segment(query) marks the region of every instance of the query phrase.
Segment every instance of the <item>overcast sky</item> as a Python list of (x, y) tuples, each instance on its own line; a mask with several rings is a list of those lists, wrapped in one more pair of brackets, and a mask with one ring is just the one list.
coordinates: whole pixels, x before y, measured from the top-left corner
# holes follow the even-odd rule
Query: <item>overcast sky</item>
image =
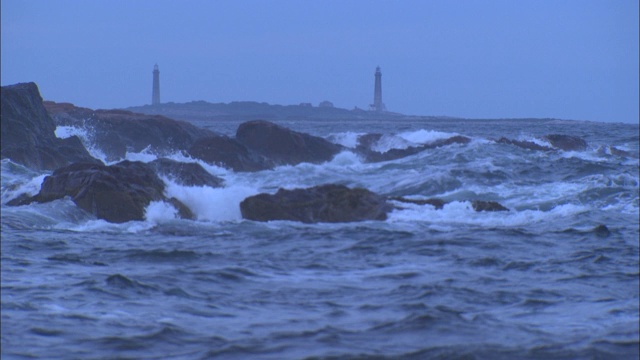
[(254, 101), (285, 105), (328, 100), (342, 108), (366, 108), (372, 103), (375, 66), (382, 67), (383, 100), (389, 110), (413, 115), (443, 115), (472, 118), (536, 117), (637, 123), (639, 118), (639, 29), (637, 0), (418, 0), (414, 1), (336, 0), (123, 1), (1, 0), (1, 85), (35, 81), (45, 99), (93, 108), (127, 107), (151, 103), (153, 64), (159, 64), (162, 102), (186, 102), (200, 99), (211, 102)]

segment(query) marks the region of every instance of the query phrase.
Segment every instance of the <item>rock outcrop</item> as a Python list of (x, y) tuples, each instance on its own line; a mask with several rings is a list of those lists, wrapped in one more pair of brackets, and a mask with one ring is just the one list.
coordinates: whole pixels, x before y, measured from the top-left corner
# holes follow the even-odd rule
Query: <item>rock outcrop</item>
[(127, 152), (139, 152), (147, 149), (151, 152), (158, 155), (166, 155), (178, 151), (184, 151), (188, 149), (199, 139), (216, 134), (211, 131), (197, 127), (187, 122), (174, 120), (158, 115), (151, 115), (139, 114), (123, 110), (94, 110), (78, 107), (65, 103), (45, 102), (45, 107), (57, 125), (73, 126), (85, 129), (90, 135), (92, 143), (105, 154), (107, 161), (115, 161), (124, 158)]
[(179, 216), (187, 218), (193, 218), (193, 214), (181, 203), (175, 198), (167, 199), (164, 195), (164, 184), (152, 167), (141, 162), (124, 161), (111, 166), (82, 163), (77, 163), (55, 170), (52, 175), (46, 177), (43, 182), (39, 193), (32, 198), (23, 200), (22, 204), (33, 202), (48, 202), (69, 196), (76, 205), (100, 219), (115, 223), (119, 223), (136, 220), (143, 220), (145, 216), (145, 210), (151, 201), (163, 201), (173, 204), (179, 211)]
[(3, 87), (0, 92), (1, 104), (1, 157), (10, 159), (14, 162), (28, 167), (35, 170), (52, 170), (76, 162), (84, 162), (98, 164), (102, 163), (90, 156), (78, 137), (74, 136), (61, 140), (54, 135), (56, 126), (43, 105), (43, 100), (35, 83), (22, 83)]
[(536, 143), (530, 141), (518, 140), (514, 140), (503, 137), (499, 138), (501, 139), (493, 140), (497, 143), (501, 144), (505, 144), (517, 146), (525, 149), (539, 151), (551, 151), (554, 149), (547, 146), (543, 146)]
[(417, 146), (412, 146), (402, 149), (394, 148), (384, 152), (373, 150), (374, 145), (381, 139), (383, 135), (378, 133), (372, 133), (359, 136), (357, 145), (355, 149), (356, 153), (363, 157), (365, 162), (376, 162), (389, 161), (413, 155), (426, 150), (454, 144), (467, 144), (472, 140), (464, 136), (458, 135), (445, 139), (437, 140), (433, 142)]
[(303, 133), (297, 132), (270, 122), (258, 120), (242, 123), (238, 128), (236, 134), (236, 140), (250, 150), (267, 158), (277, 165), (294, 165), (305, 162), (310, 163), (320, 163), (329, 161), (344, 148), (321, 138)]
[(555, 150), (572, 151), (584, 151), (587, 147), (587, 142), (583, 139), (575, 136), (556, 134), (549, 134), (540, 138), (550, 144), (552, 146), (541, 145), (532, 141), (522, 140), (514, 140), (503, 137), (494, 141), (498, 143), (512, 145), (531, 150), (542, 151), (551, 151)]
[(234, 139), (226, 136), (211, 136), (197, 140), (188, 151), (188, 154), (193, 157), (204, 161), (208, 163), (232, 169), (237, 172), (250, 172), (271, 169), (274, 167), (274, 163), (266, 157), (252, 151), (247, 148)]
[(328, 184), (305, 189), (295, 189), (291, 190), (279, 189), (276, 194), (260, 194), (247, 198), (241, 202), (240, 207), (243, 218), (258, 221), (283, 220), (299, 221), (305, 223), (330, 222), (349, 222), (369, 220), (386, 220), (388, 212), (393, 208), (386, 202), (385, 198), (366, 189), (356, 188), (351, 189), (342, 185)]
[(163, 175), (173, 180), (178, 184), (186, 186), (206, 186), (215, 188), (223, 186), (223, 180), (207, 172), (200, 164), (194, 163), (185, 163), (165, 158), (160, 158), (149, 163), (149, 165), (153, 167), (159, 175)]
[(558, 134), (550, 134), (545, 136), (542, 138), (546, 140), (555, 148), (560, 149), (566, 151), (584, 151), (587, 147), (587, 143), (584, 139), (574, 136)]
[(504, 211), (508, 211), (510, 210), (499, 203), (494, 201), (487, 201), (475, 200), (471, 203), (473, 209), (478, 212), (489, 212)]

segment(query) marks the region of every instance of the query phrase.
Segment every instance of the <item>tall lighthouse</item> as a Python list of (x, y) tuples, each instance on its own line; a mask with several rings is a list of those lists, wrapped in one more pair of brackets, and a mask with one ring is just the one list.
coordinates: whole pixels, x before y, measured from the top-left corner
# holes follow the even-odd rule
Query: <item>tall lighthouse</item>
[(159, 69), (157, 64), (155, 64), (153, 72), (153, 79), (152, 100), (152, 105), (159, 105), (160, 103), (160, 95), (159, 74)]

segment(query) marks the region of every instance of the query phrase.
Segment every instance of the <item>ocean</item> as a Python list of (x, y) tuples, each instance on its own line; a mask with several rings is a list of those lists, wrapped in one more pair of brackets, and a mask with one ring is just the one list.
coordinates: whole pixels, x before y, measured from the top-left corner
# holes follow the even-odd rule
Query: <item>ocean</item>
[[(11, 359), (637, 359), (639, 354), (639, 125), (543, 119), (533, 120), (479, 120), (411, 118), (395, 121), (278, 121), (280, 125), (353, 148), (359, 135), (374, 132), (384, 134), (375, 146), (380, 151), (428, 143), (459, 134), (471, 138), (471, 143), (443, 146), (390, 162), (366, 163), (348, 149), (326, 164), (301, 164), (252, 173), (239, 173), (200, 162), (206, 170), (224, 179), (224, 188), (186, 187), (165, 178), (167, 194), (184, 202), (197, 215), (197, 221), (177, 219), (173, 208), (163, 203), (149, 204), (146, 220), (115, 224), (93, 218), (67, 199), (10, 208), (6, 203), (22, 193), (35, 194), (46, 175), (2, 159), (1, 358)], [(306, 224), (286, 221), (256, 222), (241, 219), (239, 203), (250, 195), (276, 192), (278, 188), (303, 188), (329, 183), (365, 188), (380, 194), (415, 199), (439, 198), (448, 202), (443, 208), (398, 202), (386, 221)], [(503, 136), (545, 145), (542, 135), (563, 134), (582, 137), (589, 144), (586, 151), (534, 151), (492, 141)], [(88, 130), (60, 126), (55, 133), (62, 138), (77, 133), (95, 158), (105, 157), (92, 143)], [(202, 122), (195, 124), (231, 136), (239, 124), (233, 121)], [(509, 212), (475, 212), (471, 200), (496, 201), (508, 208)], [(126, 159), (148, 162), (157, 158), (150, 150), (127, 154)], [(185, 162), (198, 162), (177, 152), (170, 158)]]

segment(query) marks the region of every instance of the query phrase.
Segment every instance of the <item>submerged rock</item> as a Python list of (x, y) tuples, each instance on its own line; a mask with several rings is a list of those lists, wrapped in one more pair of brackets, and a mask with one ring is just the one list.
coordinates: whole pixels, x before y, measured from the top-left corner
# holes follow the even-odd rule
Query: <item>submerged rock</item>
[(444, 206), (446, 203), (444, 200), (436, 198), (421, 200), (409, 199), (402, 197), (392, 197), (388, 199), (391, 200), (406, 203), (410, 203), (418, 205), (430, 205), (434, 206), (436, 210), (441, 210)]
[(545, 151), (552, 151), (556, 149), (567, 151), (583, 151), (587, 149), (587, 144), (585, 140), (575, 136), (556, 134), (550, 134), (542, 137), (542, 139), (549, 143), (552, 146), (541, 145), (531, 141), (521, 140), (514, 140), (503, 137), (494, 141), (498, 143), (513, 145), (530, 150)]
[(608, 237), (612, 234), (611, 233), (607, 226), (602, 224), (597, 226), (593, 229), (593, 231), (596, 235), (596, 236), (604, 238)]
[(417, 146), (412, 146), (402, 149), (394, 148), (384, 152), (373, 150), (373, 146), (382, 138), (382, 134), (376, 133), (369, 134), (365, 134), (358, 137), (355, 152), (364, 158), (365, 162), (376, 162), (389, 161), (413, 155), (426, 150), (454, 144), (467, 144), (472, 140), (467, 137), (458, 135), (445, 139), (437, 140), (433, 142)]
[(299, 221), (306, 223), (329, 222), (349, 222), (369, 220), (385, 220), (392, 206), (386, 202), (385, 198), (366, 189), (356, 188), (351, 189), (342, 185), (328, 184), (304, 189), (295, 189), (291, 190), (279, 189), (276, 194), (261, 194), (249, 197), (241, 202), (240, 207), (243, 218), (258, 221), (283, 220)]
[(541, 151), (552, 151), (553, 148), (545, 146), (540, 145), (530, 141), (526, 141), (514, 140), (503, 137), (502, 136), (499, 140), (494, 140), (496, 143), (512, 145), (520, 147), (525, 149)]
[(82, 163), (77, 163), (55, 170), (52, 175), (44, 178), (39, 194), (21, 203), (38, 202), (48, 202), (69, 196), (76, 205), (100, 219), (115, 223), (120, 223), (135, 220), (144, 220), (146, 208), (151, 201), (166, 201), (175, 205), (181, 215), (193, 218), (193, 214), (185, 210), (186, 206), (182, 205), (177, 199), (167, 199), (164, 195), (164, 184), (156, 174), (152, 167), (141, 162), (124, 161), (110, 166)]
[(1, 157), (10, 159), (14, 162), (28, 167), (35, 170), (53, 170), (59, 167), (75, 162), (83, 162), (101, 164), (99, 160), (94, 159), (86, 150), (78, 137), (74, 136), (64, 139), (57, 138), (55, 134), (56, 126), (44, 107), (42, 98), (35, 83), (22, 83), (3, 87), (0, 93), (1, 102), (0, 106), (1, 110), (0, 120), (1, 124)]
[(472, 202), (472, 206), (475, 211), (480, 212), (486, 211), (490, 212), (501, 211), (508, 211), (510, 210), (499, 203), (494, 201), (487, 201), (475, 200), (473, 201)]
[(341, 146), (330, 142), (322, 138), (299, 132), (262, 120), (256, 120), (243, 123), (238, 127), (236, 134), (236, 140), (247, 148), (267, 158), (277, 165), (294, 165), (305, 162), (312, 163), (320, 163), (329, 161), (344, 148)]
[(546, 140), (554, 147), (566, 151), (582, 151), (586, 150), (587, 146), (587, 142), (583, 139), (575, 136), (556, 134), (550, 134), (543, 137)]

